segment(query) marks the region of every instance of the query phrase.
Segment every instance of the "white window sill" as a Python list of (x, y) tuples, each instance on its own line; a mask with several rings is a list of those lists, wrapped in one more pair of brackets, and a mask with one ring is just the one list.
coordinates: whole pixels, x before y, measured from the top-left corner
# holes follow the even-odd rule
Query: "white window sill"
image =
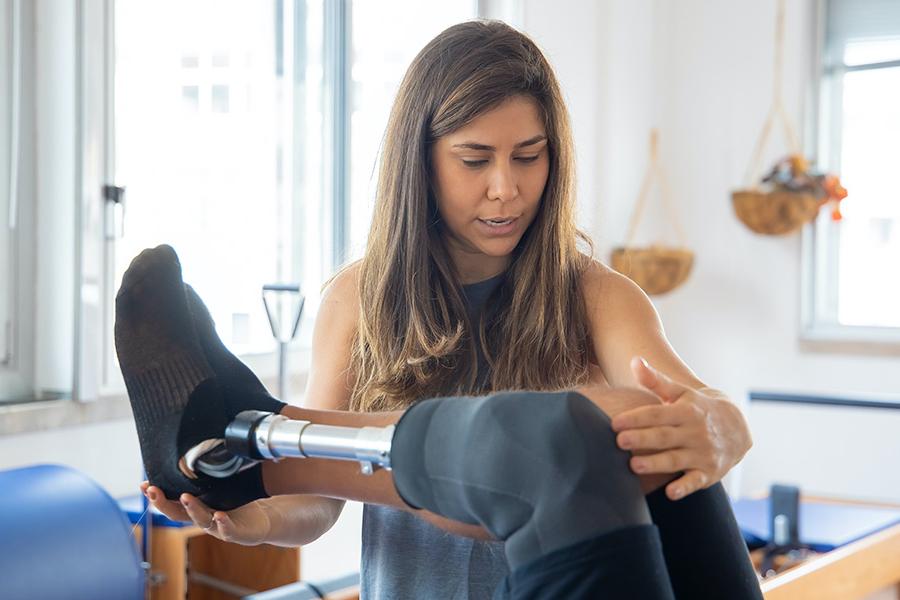
[(821, 352), (834, 352), (875, 355), (900, 355), (900, 328), (886, 327), (870, 327), (824, 324), (806, 326), (801, 332), (800, 339), (801, 347), (805, 350)]

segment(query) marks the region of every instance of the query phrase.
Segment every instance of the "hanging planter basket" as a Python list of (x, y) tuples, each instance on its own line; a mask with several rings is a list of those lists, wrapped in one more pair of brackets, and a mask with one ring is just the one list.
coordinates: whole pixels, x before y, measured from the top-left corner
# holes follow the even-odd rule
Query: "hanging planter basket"
[(799, 230), (804, 225), (814, 220), (819, 212), (821, 201), (811, 194), (785, 191), (766, 192), (759, 190), (736, 190), (732, 194), (732, 203), (736, 215), (748, 228), (757, 233), (771, 235), (784, 235)]
[(633, 280), (649, 295), (658, 295), (670, 292), (685, 282), (691, 271), (694, 260), (694, 253), (686, 248), (659, 246), (651, 246), (643, 248), (634, 247), (630, 248), (620, 247), (613, 250), (611, 262), (614, 269)]
[[(748, 167), (745, 187), (732, 192), (732, 205), (739, 220), (755, 233), (770, 235), (785, 235), (795, 232), (816, 218), (821, 207), (826, 204), (831, 204), (833, 221), (842, 219), (838, 204), (847, 194), (836, 175), (811, 173), (801, 151), (799, 139), (794, 124), (784, 108), (782, 93), (785, 0), (778, 0), (777, 6), (774, 62), (773, 101), (760, 133)], [(776, 164), (771, 172), (759, 181), (764, 150), (770, 134), (777, 121), (781, 123), (790, 154)]]
[[(657, 155), (658, 137), (657, 130), (652, 130), (650, 142), (650, 162), (632, 216), (628, 234), (624, 246), (613, 249), (610, 264), (615, 270), (631, 279), (649, 295), (658, 295), (668, 293), (683, 284), (690, 274), (694, 260), (694, 253), (685, 246), (685, 236), (671, 201), (671, 197), (664, 172), (658, 161)], [(632, 246), (654, 176), (658, 181), (664, 206), (668, 216), (668, 221), (675, 230), (681, 244), (677, 246), (671, 246), (656, 244), (646, 247)]]

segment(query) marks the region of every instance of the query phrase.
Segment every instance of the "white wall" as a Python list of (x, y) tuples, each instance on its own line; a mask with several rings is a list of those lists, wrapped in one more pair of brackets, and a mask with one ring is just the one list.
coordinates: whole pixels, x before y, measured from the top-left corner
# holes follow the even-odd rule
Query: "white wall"
[[(654, 299), (671, 341), (688, 364), (711, 385), (723, 389), (746, 408), (756, 445), (730, 482), (731, 493), (755, 493), (778, 481), (798, 483), (810, 492), (900, 501), (900, 479), (892, 462), (900, 453), (900, 413), (884, 410), (782, 406), (765, 403), (744, 404), (750, 390), (899, 397), (900, 359), (895, 355), (817, 351), (800, 345), (800, 235), (779, 238), (754, 235), (733, 217), (729, 192), (743, 183), (752, 150), (771, 101), (773, 75), (775, 0), (715, 2), (708, 0), (627, 0), (542, 2), (526, 0), (522, 27), (542, 46), (557, 70), (572, 116), (578, 159), (579, 222), (594, 238), (598, 256), (606, 260), (612, 247), (622, 244), (646, 164), (650, 128), (659, 127), (661, 156), (688, 241), (696, 253), (696, 267), (687, 284), (669, 295)], [(788, 0), (786, 14), (784, 99), (787, 109), (801, 130), (807, 123), (814, 81), (815, 0)], [(672, 229), (664, 219), (658, 194), (651, 196), (637, 242), (675, 241)], [(776, 130), (763, 160), (768, 164), (786, 153), (786, 142)]]
[[(771, 97), (775, 2), (681, 0), (676, 3), (656, 1), (654, 18), (662, 39), (658, 53), (661, 124), (665, 142), (662, 152), (697, 259), (695, 271), (685, 287), (656, 302), (671, 339), (686, 361), (711, 383), (741, 400), (751, 390), (818, 392), (828, 394), (896, 394), (900, 391), (900, 359), (896, 356), (813, 351), (800, 345), (800, 236), (777, 238), (754, 235), (733, 217), (728, 192), (741, 182)], [(788, 408), (759, 404), (749, 409), (756, 444), (744, 466), (742, 491), (755, 492), (778, 480), (797, 483), (814, 492), (900, 501), (900, 477), (893, 462), (900, 453), (900, 438), (887, 423), (900, 424), (896, 411), (854, 409)], [(813, 0), (787, 1), (784, 80), (785, 106), (798, 125), (803, 127), (814, 80), (815, 13)], [(775, 135), (763, 161), (769, 164), (787, 152), (784, 139)]]
[(577, 184), (579, 224), (595, 240), (598, 257), (605, 257), (612, 240), (626, 227), (630, 214), (630, 201), (635, 195), (643, 173), (634, 166), (645, 159), (647, 141), (654, 109), (654, 66), (653, 3), (646, 0), (593, 2), (584, 0), (565, 0), (554, 2), (524, 0), (522, 29), (532, 37), (547, 55), (556, 72), (570, 112), (576, 149)]

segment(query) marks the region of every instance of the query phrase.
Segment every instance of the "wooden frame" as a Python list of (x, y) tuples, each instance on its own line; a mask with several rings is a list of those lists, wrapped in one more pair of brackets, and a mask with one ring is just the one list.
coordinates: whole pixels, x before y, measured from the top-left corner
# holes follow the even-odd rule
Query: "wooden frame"
[[(189, 581), (188, 572), (189, 568), (237, 587), (261, 591), (277, 588), (300, 580), (300, 548), (288, 548), (269, 545), (247, 546), (224, 542), (206, 534), (198, 526), (176, 527), (155, 526), (152, 532), (151, 544), (152, 578), (155, 574), (163, 578), (156, 584), (150, 586), (149, 600), (181, 600), (188, 596), (193, 600), (233, 600), (233, 596), (193, 581)], [(142, 526), (135, 530), (135, 536), (140, 544)]]
[[(862, 598), (895, 585), (900, 595), (900, 523), (824, 554), (820, 555), (762, 582), (761, 587), (766, 600), (850, 600)], [(846, 502), (818, 498), (814, 500), (866, 506), (892, 506), (896, 505), (855, 502)]]

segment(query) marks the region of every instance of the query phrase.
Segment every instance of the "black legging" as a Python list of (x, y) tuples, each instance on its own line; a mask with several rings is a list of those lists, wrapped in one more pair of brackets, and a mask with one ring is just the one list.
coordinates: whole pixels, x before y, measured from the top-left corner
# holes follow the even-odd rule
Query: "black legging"
[(677, 502), (668, 501), (661, 489), (645, 499), (629, 469), (627, 453), (618, 449), (607, 416), (588, 399), (577, 393), (506, 392), (478, 398), (445, 398), (424, 401), (407, 410), (397, 425), (391, 455), (396, 489), (408, 504), (457, 520), (482, 525), (505, 544), (512, 572), (494, 596), (500, 598), (636, 598), (645, 599), (698, 598), (761, 599), (761, 593), (727, 499), (720, 484)]
[(668, 500), (663, 487), (646, 497), (654, 523), (659, 531), (668, 572), (676, 597), (680, 599), (749, 598), (762, 598), (758, 580), (749, 558), (746, 546), (733, 513), (730, 501), (721, 483), (694, 493), (678, 501)]

